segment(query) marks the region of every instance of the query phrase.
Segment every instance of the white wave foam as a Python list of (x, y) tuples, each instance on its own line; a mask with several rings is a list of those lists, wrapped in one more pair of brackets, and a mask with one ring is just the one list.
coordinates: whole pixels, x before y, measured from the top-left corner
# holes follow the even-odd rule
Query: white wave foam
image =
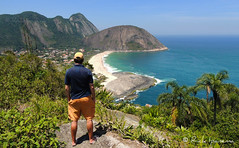
[(109, 64), (105, 62), (105, 60), (108, 55), (106, 55), (102, 57), (103, 64), (105, 68), (106, 68), (108, 72), (112, 73), (116, 72), (120, 72), (121, 70), (118, 69), (109, 65)]
[(126, 96), (124, 96), (124, 97), (116, 99), (115, 101), (118, 102), (118, 101), (125, 100)]
[(176, 81), (176, 79), (174, 78), (167, 78), (162, 80), (163, 82), (167, 82)]
[(164, 82), (164, 80), (161, 80), (153, 76), (148, 75), (144, 74), (137, 73), (135, 72), (131, 72), (137, 75), (140, 75), (144, 76), (149, 77), (156, 80), (155, 86), (156, 85), (157, 85), (161, 83), (162, 82)]
[(154, 77), (154, 76), (144, 75), (151, 78), (152, 78), (156, 80), (156, 85), (160, 84), (160, 83), (164, 81), (162, 80), (161, 80), (157, 78)]
[(143, 90), (136, 90), (136, 92), (134, 93), (139, 94), (141, 92), (145, 91)]

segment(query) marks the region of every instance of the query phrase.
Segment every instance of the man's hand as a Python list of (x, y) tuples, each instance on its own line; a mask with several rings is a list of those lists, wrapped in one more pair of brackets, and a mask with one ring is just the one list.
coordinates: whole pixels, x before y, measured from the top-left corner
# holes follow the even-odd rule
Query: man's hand
[(95, 84), (91, 83), (88, 85), (90, 86), (91, 96), (93, 101), (95, 102), (95, 92), (94, 85)]
[(70, 94), (70, 85), (65, 85), (65, 90), (68, 101), (68, 103), (71, 99)]

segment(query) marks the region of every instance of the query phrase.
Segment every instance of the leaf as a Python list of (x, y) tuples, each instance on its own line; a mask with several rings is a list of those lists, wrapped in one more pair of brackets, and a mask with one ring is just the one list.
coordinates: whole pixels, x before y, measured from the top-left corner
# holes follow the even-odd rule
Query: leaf
[(20, 124), (20, 126), (23, 126), (24, 122), (25, 121), (21, 121)]
[(25, 142), (24, 147), (27, 148), (27, 143), (26, 144)]
[(8, 144), (9, 143), (5, 142), (3, 144), (3, 148), (7, 148)]
[(133, 137), (131, 136), (126, 135), (128, 136), (123, 136), (124, 139), (131, 139)]
[(220, 148), (220, 146), (217, 142), (214, 146), (214, 148)]
[(40, 147), (40, 144), (37, 142), (34, 143), (38, 146), (36, 147)]

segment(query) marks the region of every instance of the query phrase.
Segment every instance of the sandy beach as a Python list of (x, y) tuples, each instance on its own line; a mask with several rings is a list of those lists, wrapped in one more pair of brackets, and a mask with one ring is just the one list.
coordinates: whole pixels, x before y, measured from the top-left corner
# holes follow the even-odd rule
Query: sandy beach
[(105, 51), (101, 53), (99, 53), (93, 56), (89, 61), (89, 63), (93, 65), (94, 69), (94, 73), (97, 74), (101, 74), (107, 77), (107, 78), (103, 85), (105, 85), (109, 83), (109, 82), (114, 80), (118, 78), (117, 77), (113, 75), (113, 74), (108, 71), (104, 65), (103, 60), (104, 57), (114, 52), (151, 52), (167, 50), (169, 48), (165, 47), (164, 48), (156, 49), (145, 50), (135, 51), (131, 50), (121, 51)]
[(100, 53), (93, 56), (89, 61), (89, 63), (93, 65), (94, 69), (93, 73), (94, 72), (96, 74), (101, 74), (107, 77), (106, 81), (101, 85), (107, 85), (109, 82), (114, 80), (118, 78), (117, 77), (112, 75), (112, 73), (108, 72), (105, 66), (104, 67), (103, 59), (104, 57), (113, 52), (115, 51), (106, 51), (101, 53)]

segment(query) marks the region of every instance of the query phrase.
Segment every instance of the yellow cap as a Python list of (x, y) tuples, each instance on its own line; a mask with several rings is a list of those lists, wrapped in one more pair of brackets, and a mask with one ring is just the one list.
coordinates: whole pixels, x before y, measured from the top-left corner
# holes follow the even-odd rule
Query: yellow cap
[(77, 52), (76, 54), (75, 52), (74, 59), (79, 58), (83, 59), (83, 53), (79, 52)]

